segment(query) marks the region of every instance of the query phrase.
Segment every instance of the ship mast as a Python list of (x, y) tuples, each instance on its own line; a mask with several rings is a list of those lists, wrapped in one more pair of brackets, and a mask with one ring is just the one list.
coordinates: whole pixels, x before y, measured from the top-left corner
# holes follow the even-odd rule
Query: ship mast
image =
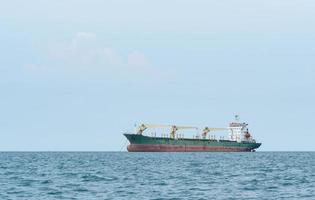
[(205, 127), (203, 130), (202, 135), (203, 139), (206, 139), (207, 135), (209, 132), (218, 131), (225, 131), (230, 129), (226, 128), (213, 128)]
[(176, 133), (178, 130), (189, 129), (194, 129), (198, 130), (198, 128), (197, 127), (189, 126), (183, 126), (169, 125), (165, 125), (149, 124), (141, 124), (138, 128), (137, 134), (138, 134), (142, 135), (144, 131), (148, 128), (168, 128), (172, 129), (170, 131), (171, 138), (175, 138), (176, 134)]

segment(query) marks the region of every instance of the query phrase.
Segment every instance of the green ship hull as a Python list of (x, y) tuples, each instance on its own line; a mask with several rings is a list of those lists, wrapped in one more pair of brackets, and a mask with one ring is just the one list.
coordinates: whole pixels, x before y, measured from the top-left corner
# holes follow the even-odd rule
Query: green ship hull
[(124, 134), (130, 143), (127, 148), (128, 151), (133, 152), (247, 152), (254, 151), (261, 146), (261, 143), (243, 141), (239, 142), (227, 140), (200, 139), (179, 138), (177, 139), (161, 137), (152, 137), (146, 136), (139, 134)]

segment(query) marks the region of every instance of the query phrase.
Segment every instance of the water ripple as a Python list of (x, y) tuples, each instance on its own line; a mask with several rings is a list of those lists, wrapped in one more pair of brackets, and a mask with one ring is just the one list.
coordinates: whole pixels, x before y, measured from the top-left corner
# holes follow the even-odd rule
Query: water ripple
[(32, 200), (43, 199), (155, 199), (293, 199), (315, 199), (315, 153), (307, 152), (267, 152), (245, 153), (104, 153), (100, 152), (88, 153), (70, 153), (56, 152), (8, 153), (2, 152), (0, 156), (0, 199), (24, 199)]

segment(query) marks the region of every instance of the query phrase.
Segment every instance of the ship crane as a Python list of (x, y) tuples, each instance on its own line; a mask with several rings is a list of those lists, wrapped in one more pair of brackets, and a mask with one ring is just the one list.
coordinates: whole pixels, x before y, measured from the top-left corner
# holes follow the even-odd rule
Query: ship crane
[(197, 127), (187, 126), (177, 126), (173, 125), (172, 127), (171, 125), (171, 133), (170, 133), (172, 138), (175, 138), (176, 132), (177, 130), (188, 129), (193, 129), (198, 130), (198, 128)]
[(203, 130), (202, 135), (203, 139), (206, 139), (208, 133), (214, 131), (225, 131), (230, 129), (226, 128), (213, 128), (205, 127)]
[(140, 135), (148, 128), (166, 128), (170, 127), (169, 125), (165, 125), (149, 124), (141, 124), (138, 128), (137, 134), (141, 134)]
[(138, 130), (137, 134), (141, 134), (140, 135), (148, 128), (169, 128), (171, 129), (170, 134), (173, 139), (174, 137), (175, 139), (176, 131), (184, 129), (194, 129), (198, 130), (198, 128), (197, 127), (189, 126), (184, 126), (168, 125), (164, 125), (148, 124), (141, 124), (138, 129)]

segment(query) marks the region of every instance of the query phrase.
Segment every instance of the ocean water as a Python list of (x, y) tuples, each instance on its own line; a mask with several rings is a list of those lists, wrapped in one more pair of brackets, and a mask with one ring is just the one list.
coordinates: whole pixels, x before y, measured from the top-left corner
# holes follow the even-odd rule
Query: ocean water
[(115, 152), (3, 152), (0, 155), (0, 200), (10, 199), (14, 200), (61, 199), (82, 199), (86, 200), (95, 199), (222, 199), (315, 199), (315, 152), (266, 152), (244, 153), (137, 153)]

